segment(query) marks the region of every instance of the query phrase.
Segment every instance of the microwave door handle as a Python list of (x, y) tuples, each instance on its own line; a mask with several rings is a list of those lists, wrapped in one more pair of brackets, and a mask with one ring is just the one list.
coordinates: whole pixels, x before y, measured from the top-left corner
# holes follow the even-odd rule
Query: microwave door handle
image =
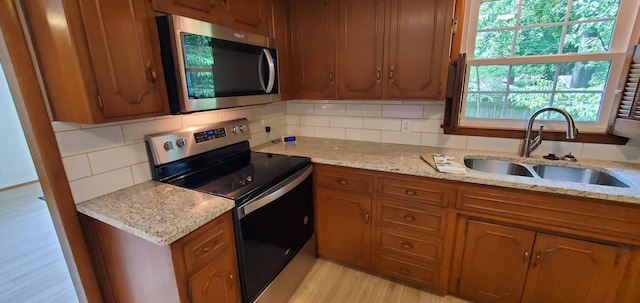
[(263, 51), (259, 56), (258, 65), (259, 81), (263, 91), (267, 92), (267, 88), (265, 85), (265, 80), (263, 76), (263, 67), (262, 63), (265, 57), (265, 55)]
[(272, 92), (275, 81), (276, 73), (275, 65), (273, 61), (273, 58), (271, 54), (268, 49), (263, 49), (263, 54), (265, 55), (269, 69), (269, 78), (267, 86), (265, 91), (266, 93), (270, 93)]

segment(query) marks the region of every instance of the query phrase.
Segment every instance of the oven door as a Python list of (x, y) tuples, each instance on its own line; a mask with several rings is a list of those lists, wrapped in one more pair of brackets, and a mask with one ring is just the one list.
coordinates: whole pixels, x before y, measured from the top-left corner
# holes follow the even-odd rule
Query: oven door
[(311, 175), (312, 167), (308, 166), (275, 186), (259, 197), (238, 207), (235, 213), (235, 223), (237, 248), (244, 302), (254, 302), (270, 283), (312, 236), (314, 232), (313, 209), (312, 179)]

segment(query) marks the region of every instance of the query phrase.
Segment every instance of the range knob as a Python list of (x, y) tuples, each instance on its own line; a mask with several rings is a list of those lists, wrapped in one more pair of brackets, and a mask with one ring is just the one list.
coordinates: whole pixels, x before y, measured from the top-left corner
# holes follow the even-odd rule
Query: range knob
[(166, 141), (164, 144), (164, 149), (168, 151), (174, 149), (174, 143), (171, 141)]
[(181, 148), (187, 146), (187, 142), (185, 138), (179, 138), (181, 139), (177, 139), (176, 142), (177, 147)]
[(233, 127), (232, 131), (234, 132), (232, 133), (239, 134), (241, 131), (241, 127), (237, 126), (235, 127)]
[(246, 132), (248, 131), (248, 127), (247, 125), (244, 125), (240, 126), (241, 133), (242, 132)]

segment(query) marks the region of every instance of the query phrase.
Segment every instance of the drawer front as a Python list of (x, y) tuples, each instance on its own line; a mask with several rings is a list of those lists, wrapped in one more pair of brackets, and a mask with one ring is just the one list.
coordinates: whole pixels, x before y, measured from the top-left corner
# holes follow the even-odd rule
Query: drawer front
[(234, 245), (233, 240), (232, 230), (226, 226), (228, 224), (221, 224), (213, 227), (212, 229), (184, 244), (183, 250), (187, 272), (190, 272), (211, 260), (225, 251), (228, 245)]
[(324, 165), (316, 165), (314, 168), (314, 179), (317, 185), (355, 192), (370, 194), (373, 192), (373, 175), (368, 175), (361, 173), (364, 170), (360, 170)]
[(436, 289), (438, 288), (438, 282), (440, 274), (440, 271), (438, 267), (430, 267), (402, 261), (384, 256), (379, 256), (376, 261), (376, 270), (378, 273), (397, 278), (401, 280), (429, 288)]
[(396, 253), (404, 256), (421, 259), (434, 265), (440, 265), (442, 260), (443, 244), (443, 240), (435, 238), (422, 236), (415, 234), (397, 231), (389, 229), (380, 229), (378, 232), (378, 248), (382, 251)]
[(442, 236), (444, 235), (446, 227), (447, 212), (441, 209), (428, 207), (424, 206), (420, 207), (404, 202), (379, 199), (378, 204), (379, 209), (378, 214), (378, 222), (392, 226), (401, 227), (409, 227), (419, 231)]
[(449, 196), (449, 186), (437, 182), (433, 182), (410, 177), (405, 177), (404, 179), (384, 178), (379, 178), (378, 195), (390, 198), (398, 198), (410, 201), (425, 203), (438, 206), (447, 207)]

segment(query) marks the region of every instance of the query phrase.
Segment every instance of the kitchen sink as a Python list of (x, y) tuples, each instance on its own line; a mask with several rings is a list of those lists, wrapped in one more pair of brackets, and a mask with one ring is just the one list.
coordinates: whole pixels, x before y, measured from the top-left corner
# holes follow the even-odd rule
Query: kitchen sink
[(531, 168), (542, 178), (561, 181), (565, 181), (589, 184), (604, 185), (618, 187), (629, 187), (628, 185), (607, 173), (585, 168), (577, 168), (548, 165), (536, 165)]
[(488, 159), (472, 158), (468, 158), (464, 160), (465, 166), (474, 170), (491, 173), (520, 176), (533, 177), (533, 174), (525, 167), (521, 165), (514, 163), (505, 161)]
[(561, 181), (618, 187), (629, 187), (629, 185), (615, 177), (605, 172), (587, 168), (581, 168), (551, 165), (516, 163), (508, 160), (501, 160), (481, 158), (465, 158), (464, 161), (465, 166), (471, 169), (484, 172), (505, 175), (520, 176)]

